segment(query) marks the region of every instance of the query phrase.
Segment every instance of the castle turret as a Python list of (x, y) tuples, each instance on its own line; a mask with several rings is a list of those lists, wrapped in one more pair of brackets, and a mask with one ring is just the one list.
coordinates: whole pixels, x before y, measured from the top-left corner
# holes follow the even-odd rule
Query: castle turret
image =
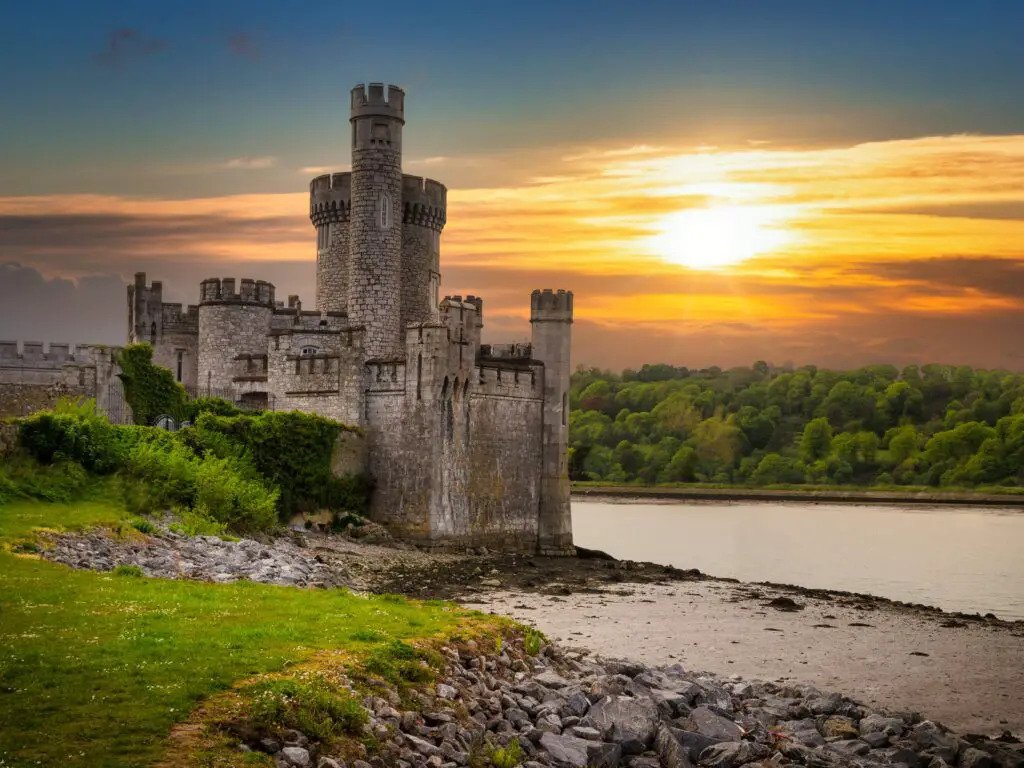
[(136, 272), (133, 284), (128, 286), (128, 310), (129, 316), (128, 343), (150, 342), (155, 347), (162, 335), (162, 282), (154, 281), (148, 286), (145, 272)]
[(200, 394), (224, 394), (226, 390), (233, 390), (239, 371), (238, 360), (246, 356), (267, 356), (267, 337), (275, 304), (275, 287), (267, 281), (244, 279), (237, 283), (234, 278), (210, 278), (202, 281), (200, 288), (200, 302), (198, 310), (198, 389)]
[(351, 173), (330, 173), (314, 178), (310, 185), (310, 219), (317, 232), (317, 255), (316, 308), (322, 312), (346, 312), (348, 304), (349, 228), (351, 204)]
[(532, 357), (544, 363), (542, 445), (542, 469), (538, 529), (538, 550), (544, 554), (567, 554), (573, 551), (567, 452), (568, 442), (568, 397), (570, 382), (571, 327), (573, 315), (573, 293), (562, 290), (534, 290), (531, 297)]
[(407, 323), (430, 321), (438, 312), (440, 277), (440, 235), (446, 221), (446, 187), (437, 181), (414, 176), (404, 175), (402, 191), (402, 259), (401, 270), (402, 290), (401, 321), (403, 329)]
[(358, 85), (351, 93), (352, 160), (349, 238), (348, 313), (353, 323), (364, 326), (366, 352), (370, 358), (393, 359), (401, 355), (402, 176), (401, 165), (401, 144), (404, 121), (404, 92), (397, 86), (372, 83), (367, 87)]

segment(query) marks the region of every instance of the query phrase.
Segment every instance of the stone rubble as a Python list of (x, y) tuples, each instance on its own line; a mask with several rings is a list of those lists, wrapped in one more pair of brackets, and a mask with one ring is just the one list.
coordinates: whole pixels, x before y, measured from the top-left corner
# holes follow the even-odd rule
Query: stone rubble
[(917, 715), (873, 711), (850, 699), (807, 686), (730, 679), (685, 670), (679, 665), (649, 667), (632, 662), (591, 658), (586, 652), (546, 646), (536, 658), (526, 654), (519, 642), (505, 643), (500, 653), (481, 653), (472, 641), (463, 647), (444, 649), (447, 667), (430, 691), (403, 698), (390, 688), (362, 700), (370, 716), (365, 731), (375, 737), (378, 748), (347, 763), (341, 756), (325, 754), (315, 742), (303, 736), (288, 740), (295, 748), (266, 749), (266, 742), (240, 746), (269, 752), (279, 768), (299, 766), (370, 768), (460, 768), (492, 765), (492, 751), (518, 741), (523, 768), (616, 768), (738, 768), (747, 764), (765, 768), (791, 765), (812, 768), (1023, 768), (1024, 745), (1007, 735), (999, 739), (957, 735)]
[(166, 578), (183, 578), (222, 583), (245, 579), (256, 582), (304, 587), (327, 587), (346, 586), (343, 575), (317, 554), (284, 537), (276, 538), (271, 545), (252, 539), (226, 540), (213, 536), (185, 536), (161, 527), (156, 533), (137, 537), (117, 537), (100, 528), (81, 533), (47, 535), (48, 545), (43, 551), (45, 558), (77, 568), (108, 571), (120, 565), (134, 565), (140, 567), (146, 576)]

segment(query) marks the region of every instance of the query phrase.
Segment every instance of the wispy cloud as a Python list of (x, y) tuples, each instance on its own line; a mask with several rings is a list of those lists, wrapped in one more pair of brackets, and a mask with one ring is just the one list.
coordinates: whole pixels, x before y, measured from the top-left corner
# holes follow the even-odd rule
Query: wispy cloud
[(168, 47), (166, 41), (155, 37), (146, 36), (136, 28), (125, 27), (112, 30), (108, 36), (104, 48), (93, 55), (93, 60), (97, 63), (105, 66), (116, 67), (129, 60), (147, 56), (164, 50)]
[(229, 159), (220, 164), (220, 167), (230, 170), (255, 170), (271, 168), (276, 165), (277, 158), (272, 156), (258, 156), (254, 157), (246, 156)]
[[(577, 290), (577, 360), (616, 366), (660, 358), (694, 365), (746, 363), (759, 357), (843, 365), (878, 359), (959, 361), (1020, 367), (1014, 355), (1024, 327), (1024, 136), (944, 136), (826, 148), (612, 147), (518, 157), (518, 183), (451, 189), (441, 257), (446, 290), (485, 296), (489, 333), (514, 337), (528, 334), (528, 291), (537, 286), (567, 287)], [(231, 274), (235, 264), (260, 262), (311, 289), (313, 237), (305, 191), (281, 195), (245, 195), (185, 200), (142, 200), (118, 197), (72, 196), (0, 198), (0, 254), (54, 273), (132, 273), (137, 267), (172, 262)], [(741, 234), (754, 240), (743, 260), (712, 272), (675, 264), (682, 254), (700, 264), (708, 247), (735, 247), (729, 238)], [(509, 159), (473, 157), (480, 167), (500, 167)], [(339, 169), (331, 167), (305, 167), (305, 176)], [(186, 283), (180, 292), (192, 297), (196, 287)], [(253, 157), (235, 167), (253, 167)]]

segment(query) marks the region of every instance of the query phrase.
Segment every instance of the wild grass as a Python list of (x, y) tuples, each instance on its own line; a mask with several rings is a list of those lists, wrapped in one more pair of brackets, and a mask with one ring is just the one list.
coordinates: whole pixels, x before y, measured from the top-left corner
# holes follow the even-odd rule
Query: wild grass
[[(284, 670), (324, 651), (341, 649), (354, 659), (366, 659), (372, 674), (407, 683), (432, 679), (436, 658), (411, 643), (424, 638), (448, 637), (484, 619), (447, 604), (358, 596), (344, 590), (304, 590), (242, 582), (224, 585), (133, 577), (74, 570), (36, 558), (0, 552), (0, 765), (135, 766), (153, 763), (165, 749), (171, 727), (188, 717), (198, 702), (241, 681)], [(26, 539), (35, 528), (80, 528), (92, 525), (130, 526), (130, 512), (110, 499), (63, 503), (21, 501), (0, 505), (0, 545)], [(284, 682), (268, 686), (264, 715), (317, 728), (353, 727), (358, 716), (342, 694), (310, 684), (296, 687)]]

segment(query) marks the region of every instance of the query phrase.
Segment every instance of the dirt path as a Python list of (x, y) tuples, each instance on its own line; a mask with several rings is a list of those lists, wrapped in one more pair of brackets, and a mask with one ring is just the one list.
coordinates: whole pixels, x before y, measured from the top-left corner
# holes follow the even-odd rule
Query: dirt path
[[(494, 592), (475, 596), (466, 603), (472, 607), (509, 615), (535, 625), (554, 639), (609, 655), (631, 657), (649, 664), (676, 660), (689, 668), (762, 679), (808, 682), (825, 689), (839, 691), (877, 707), (901, 711), (916, 710), (962, 732), (997, 734), (1007, 730), (1024, 734), (1024, 625), (960, 620), (943, 615), (842, 595), (803, 595), (787, 589), (716, 581), (696, 581), (680, 583), (619, 585), (597, 594), (547, 595), (534, 592)], [(803, 609), (781, 610), (770, 603), (779, 598), (793, 601)]]

